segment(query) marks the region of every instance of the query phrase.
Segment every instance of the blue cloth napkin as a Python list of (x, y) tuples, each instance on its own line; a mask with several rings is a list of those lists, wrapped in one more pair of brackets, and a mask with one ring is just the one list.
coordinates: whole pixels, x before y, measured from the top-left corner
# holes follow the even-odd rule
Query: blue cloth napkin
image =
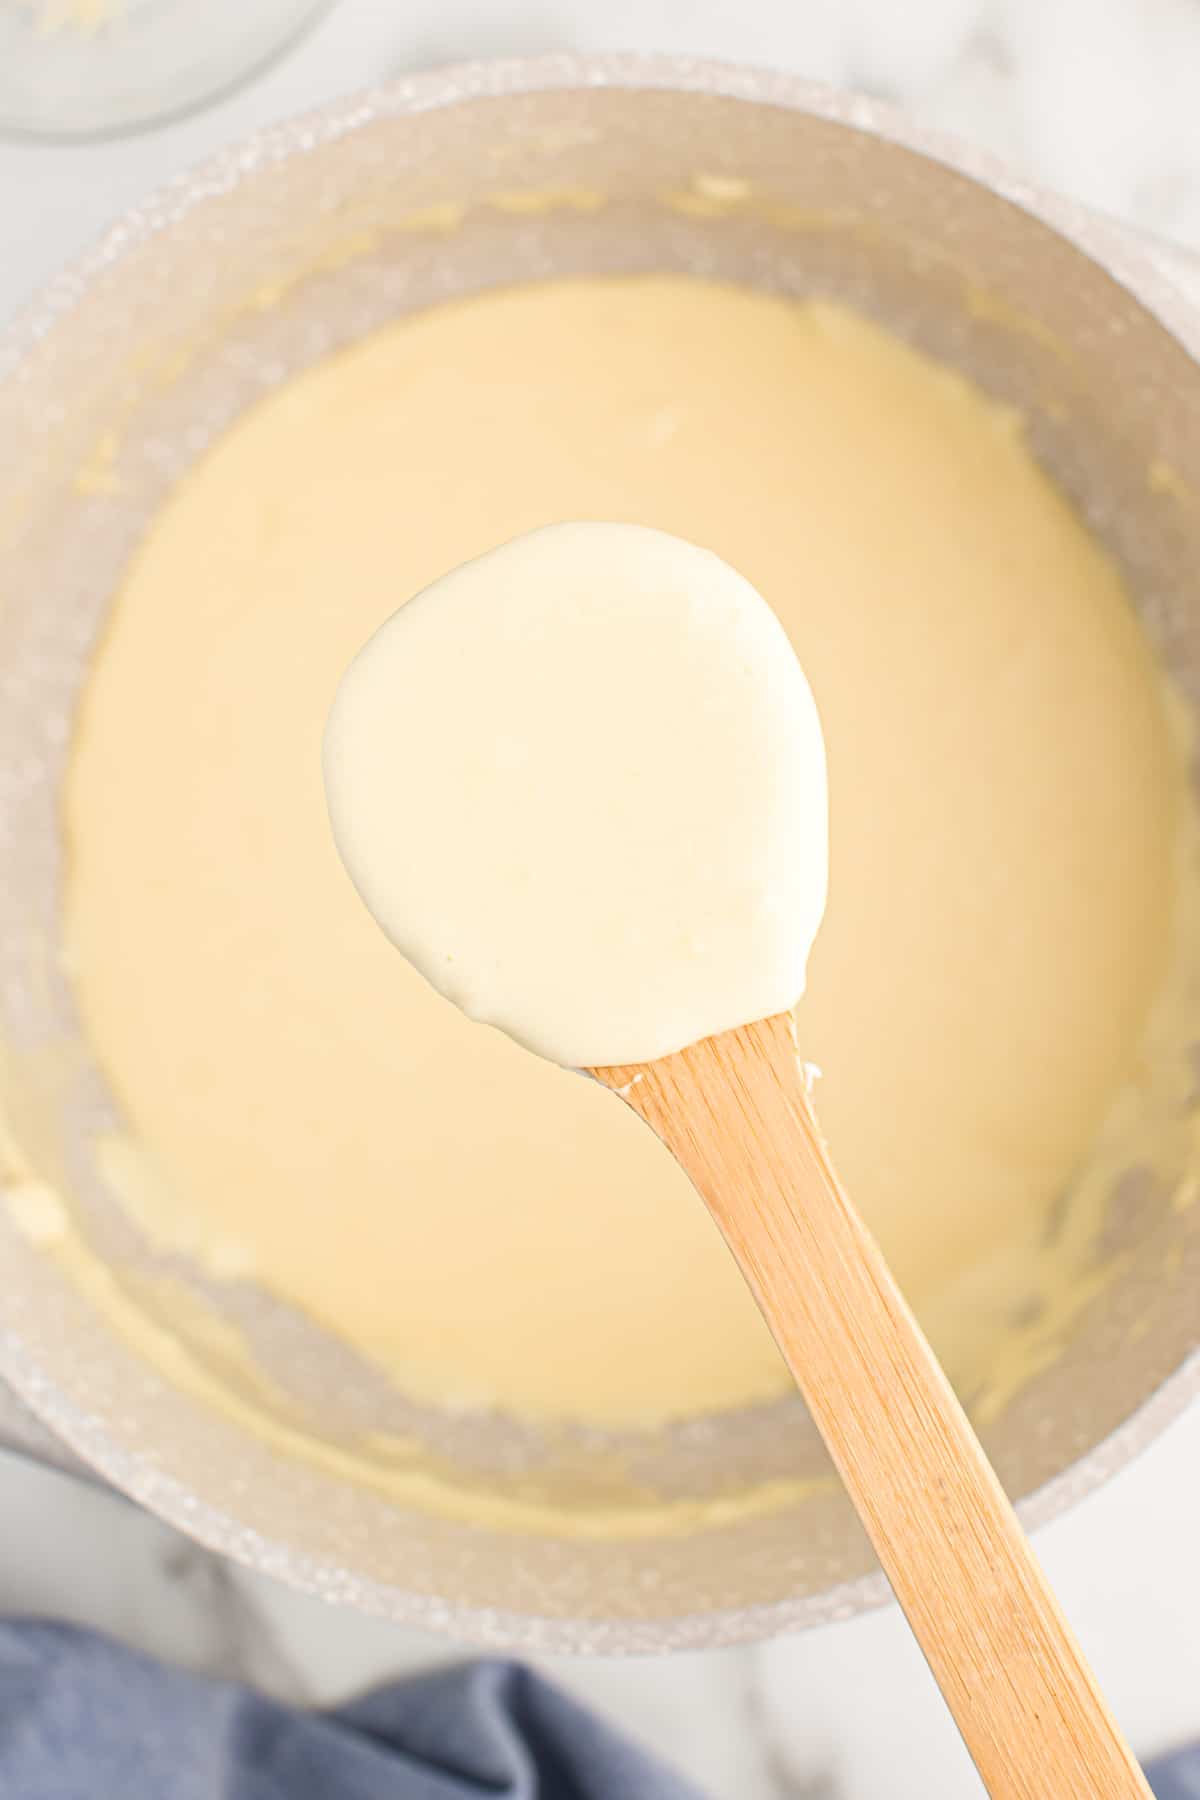
[[(384, 1688), (331, 1712), (305, 1712), (261, 1697), (239, 1685), (188, 1675), (77, 1628), (34, 1621), (0, 1622), (0, 1795), (5, 1800), (703, 1800), (696, 1788), (647, 1756), (554, 1687), (518, 1664), (492, 1660), (443, 1669)], [(1161, 1759), (1147, 1771), (1158, 1800), (1200, 1800), (1200, 1749)]]
[(1146, 1774), (1157, 1800), (1200, 1800), (1200, 1746), (1192, 1746), (1156, 1760), (1147, 1767)]
[(235, 1684), (205, 1679), (166, 1667), (91, 1633), (53, 1623), (0, 1622), (0, 1795), (5, 1800), (533, 1800), (702, 1800), (695, 1788), (651, 1759), (550, 1684), (516, 1664), (493, 1660), (442, 1669), (403, 1683), (384, 1687), (332, 1712), (308, 1712), (281, 1705)]

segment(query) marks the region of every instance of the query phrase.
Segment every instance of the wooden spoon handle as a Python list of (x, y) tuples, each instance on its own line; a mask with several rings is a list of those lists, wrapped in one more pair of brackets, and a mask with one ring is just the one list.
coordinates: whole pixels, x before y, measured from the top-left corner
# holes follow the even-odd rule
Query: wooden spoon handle
[(798, 1066), (790, 1015), (780, 1015), (636, 1068), (595, 1070), (597, 1077), (620, 1092), (674, 1152), (717, 1220), (797, 1381), (989, 1792), (997, 1800), (1107, 1800), (1150, 1793), (990, 1465), (934, 1356), (832, 1167)]

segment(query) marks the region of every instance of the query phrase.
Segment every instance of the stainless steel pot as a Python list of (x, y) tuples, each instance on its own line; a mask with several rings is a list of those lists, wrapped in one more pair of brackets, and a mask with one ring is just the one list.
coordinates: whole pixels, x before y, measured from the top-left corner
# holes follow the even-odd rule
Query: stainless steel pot
[[(0, 346), (0, 846), (0, 1021), (6, 1137), (0, 1140), (0, 1368), (52, 1428), (118, 1486), (216, 1548), (332, 1598), (477, 1638), (551, 1648), (644, 1649), (724, 1643), (855, 1612), (887, 1591), (797, 1401), (622, 1441), (423, 1415), (266, 1296), (246, 1298), (168, 1258), (182, 1304), (172, 1317), (146, 1318), (159, 1352), (110, 1325), (110, 1291), (164, 1265), (102, 1191), (80, 1147), (113, 1105), (81, 1039), (58, 949), (58, 783), (86, 662), (125, 556), (169, 484), (240, 409), (287, 373), (402, 310), (495, 283), (560, 272), (685, 269), (850, 300), (1023, 408), (1038, 451), (1123, 562), (1152, 637), (1190, 699), (1200, 694), (1200, 318), (1123, 231), (1017, 186), (983, 159), (929, 140), (874, 106), (769, 75), (680, 61), (557, 58), (461, 67), (396, 84), (263, 134), (159, 193), (49, 289)], [(1200, 1384), (1200, 1213), (1184, 1167), (1173, 1187), (1120, 1182), (1103, 1244), (1114, 1273), (1059, 1354), (986, 1427), (987, 1447), (1030, 1524), (1046, 1518), (1122, 1464)], [(225, 1312), (249, 1339), (287, 1401), (239, 1392), (235, 1407), (205, 1397), (227, 1379), (202, 1320)], [(413, 1502), (396, 1476), (400, 1441), (406, 1462), (434, 1472), (447, 1491), (488, 1491), (511, 1509), (490, 1523)], [(615, 1458), (652, 1502), (605, 1507)], [(60, 1234), (53, 1194), (67, 1204), (72, 1229)]]

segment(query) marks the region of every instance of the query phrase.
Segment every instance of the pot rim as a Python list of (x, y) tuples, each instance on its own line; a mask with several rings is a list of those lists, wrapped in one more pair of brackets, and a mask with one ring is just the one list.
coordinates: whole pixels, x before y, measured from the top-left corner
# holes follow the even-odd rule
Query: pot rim
[[(706, 94), (799, 112), (889, 141), (966, 176), (1050, 227), (1122, 285), (1200, 362), (1200, 312), (1169, 276), (1173, 256), (1185, 272), (1187, 257), (1165, 245), (1162, 258), (1127, 228), (1021, 179), (990, 154), (915, 124), (891, 106), (788, 74), (705, 59), (668, 55), (551, 53), (532, 57), (464, 61), (388, 81), (261, 129), (162, 184), (53, 277), (0, 333), (0, 381), (19, 379), (22, 366), (49, 333), (66, 323), (100, 275), (201, 204), (252, 179), (258, 171), (341, 138), (380, 119), (440, 110), (478, 99), (574, 89), (643, 90)], [(233, 1515), (203, 1502), (115, 1439), (104, 1424), (59, 1390), (15, 1332), (0, 1332), (0, 1373), (42, 1422), (113, 1487), (212, 1550), (305, 1591), (419, 1628), (525, 1652), (630, 1653), (729, 1646), (850, 1617), (888, 1601), (891, 1589), (879, 1570), (818, 1593), (746, 1607), (652, 1620), (553, 1618), (452, 1602), (363, 1578), (240, 1523)], [(1115, 1431), (1017, 1506), (1027, 1530), (1047, 1523), (1121, 1469), (1200, 1393), (1200, 1348), (1151, 1393)]]

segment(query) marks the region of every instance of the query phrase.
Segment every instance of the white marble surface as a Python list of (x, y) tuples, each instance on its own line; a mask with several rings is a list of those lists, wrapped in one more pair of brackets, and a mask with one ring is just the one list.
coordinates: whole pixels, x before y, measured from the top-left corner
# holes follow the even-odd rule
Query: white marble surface
[[(1195, 101), (1200, 65), (1200, 4), (1195, 0), (981, 0), (725, 0), (513, 0), (340, 0), (314, 34), (258, 83), (210, 110), (142, 137), (84, 148), (0, 144), (0, 317), (149, 185), (253, 126), (393, 72), (467, 55), (572, 47), (682, 50), (780, 66), (884, 95), (928, 122), (984, 142), (1031, 175), (1145, 228), (1200, 248), (1200, 136)], [(842, 1626), (750, 1650), (652, 1661), (554, 1662), (552, 1672), (686, 1769), (718, 1800), (780, 1800), (787, 1796), (955, 1800), (981, 1791), (901, 1620), (892, 1609)], [(227, 1566), (113, 1495), (0, 1452), (0, 1611), (30, 1611), (85, 1621), (189, 1666), (243, 1675), (280, 1695), (318, 1702), (461, 1649), (325, 1606)], [(1193, 1409), (1129, 1470), (1038, 1536), (1038, 1548), (1123, 1723), (1143, 1755), (1200, 1730), (1200, 1409)], [(0, 1437), (15, 1431), (0, 1406)]]

